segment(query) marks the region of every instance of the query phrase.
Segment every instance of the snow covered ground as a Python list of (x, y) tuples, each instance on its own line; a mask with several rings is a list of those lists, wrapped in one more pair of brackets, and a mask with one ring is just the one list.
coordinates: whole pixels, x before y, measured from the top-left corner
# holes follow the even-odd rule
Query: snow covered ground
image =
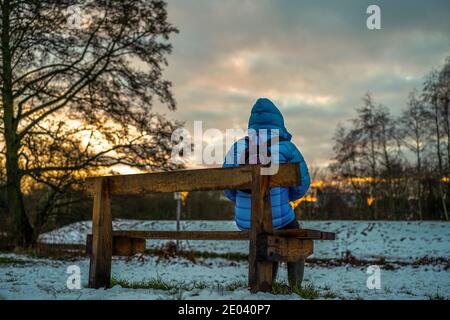
[[(306, 222), (303, 227), (337, 232), (337, 241), (316, 242), (314, 257), (331, 261), (341, 258), (346, 249), (359, 259), (373, 259), (386, 258), (390, 263), (381, 265), (381, 290), (368, 290), (367, 285), (367, 263), (359, 264), (307, 263), (305, 274), (305, 285), (313, 285), (319, 295), (319, 299), (422, 299), (439, 298), (450, 299), (450, 269), (448, 263), (450, 255), (450, 224), (439, 222), (370, 222), (327, 221), (323, 222)], [(166, 260), (152, 256), (137, 256), (130, 258), (113, 258), (112, 277), (133, 283), (156, 282), (166, 283), (165, 288), (130, 289), (117, 285), (108, 290), (96, 290), (86, 288), (89, 265), (88, 259), (62, 260), (39, 259), (24, 255), (0, 254), (0, 299), (228, 299), (302, 299), (297, 294), (274, 295), (266, 293), (250, 294), (245, 286), (248, 271), (246, 261), (233, 261), (220, 258), (201, 258), (191, 261), (181, 257)], [(41, 236), (41, 241), (63, 243), (83, 243), (90, 230), (90, 222), (80, 222)], [(243, 241), (184, 241), (185, 248), (203, 251), (228, 252), (247, 252), (247, 243)], [(140, 221), (118, 220), (113, 223), (115, 229), (174, 229), (174, 221)], [(235, 230), (233, 222), (202, 221), (182, 223), (185, 230)], [(66, 285), (68, 277), (67, 268), (72, 265), (79, 266), (81, 273), (81, 289), (69, 290)], [(281, 267), (278, 280), (286, 280), (286, 269)], [(413, 262), (426, 256), (433, 258), (420, 264)], [(151, 241), (146, 244), (152, 248), (163, 242)]]
[[(0, 266), (0, 299), (228, 299), (300, 299), (299, 295), (275, 295), (264, 293), (253, 295), (244, 287), (247, 276), (247, 264), (243, 262), (234, 262), (221, 259), (201, 259), (195, 263), (182, 258), (162, 262), (153, 257), (147, 256), (133, 259), (113, 258), (112, 277), (133, 282), (140, 282), (158, 279), (175, 286), (181, 283), (194, 287), (197, 282), (204, 286), (188, 290), (127, 289), (117, 285), (108, 290), (96, 290), (86, 288), (89, 263), (87, 259), (72, 261), (63, 261), (40, 259), (14, 255), (0, 255), (0, 259), (6, 257), (17, 259), (23, 259), (24, 263)], [(349, 265), (334, 267), (324, 267), (306, 264), (305, 284), (311, 283), (320, 294), (319, 298), (340, 299), (429, 299), (435, 297), (450, 299), (450, 271), (442, 265), (402, 266), (394, 270), (384, 270), (381, 265), (381, 290), (369, 290), (366, 285), (367, 278), (366, 267), (358, 267)], [(65, 285), (68, 278), (67, 268), (72, 265), (80, 266), (82, 289), (69, 290)], [(287, 279), (285, 268), (280, 268), (279, 280)], [(226, 288), (240, 281), (240, 288), (233, 290)]]

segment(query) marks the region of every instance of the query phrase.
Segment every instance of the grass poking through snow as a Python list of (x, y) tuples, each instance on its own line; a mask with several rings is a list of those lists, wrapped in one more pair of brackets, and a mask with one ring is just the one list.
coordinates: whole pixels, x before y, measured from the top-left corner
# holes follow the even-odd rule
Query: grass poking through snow
[(298, 284), (291, 288), (288, 284), (281, 282), (274, 282), (273, 284), (273, 288), (272, 293), (278, 295), (286, 295), (294, 293), (298, 295), (304, 299), (316, 299), (320, 297), (321, 296), (319, 291), (315, 288), (313, 284), (309, 283), (304, 284), (303, 286), (299, 284)]
[(224, 290), (227, 291), (234, 291), (238, 289), (247, 288), (248, 286), (247, 282), (242, 280), (238, 280), (231, 282), (224, 285), (223, 286)]
[(201, 281), (195, 281), (190, 283), (177, 281), (166, 281), (159, 277), (155, 278), (146, 280), (132, 282), (127, 280), (114, 278), (111, 279), (111, 288), (119, 284), (122, 288), (137, 289), (152, 289), (159, 290), (168, 291), (172, 293), (183, 291), (191, 291), (196, 289), (200, 290), (207, 289), (215, 289), (219, 291), (234, 291), (241, 288), (246, 288), (247, 284), (243, 281), (235, 281), (223, 285), (219, 283), (213, 284)]
[[(137, 289), (152, 289), (166, 291), (175, 296), (182, 298), (184, 292), (188, 292), (206, 289), (215, 290), (221, 293), (228, 292), (232, 292), (236, 290), (249, 288), (246, 281), (240, 280), (222, 284), (220, 283), (209, 283), (201, 281), (197, 282), (193, 282), (165, 281), (161, 277), (139, 281), (134, 282), (122, 279), (112, 278), (111, 283), (111, 288), (119, 284), (122, 288)], [(334, 299), (339, 297), (328, 288), (321, 293), (312, 283), (306, 283), (302, 286), (298, 285), (292, 288), (288, 284), (281, 282), (274, 282), (273, 287), (272, 294), (277, 295), (285, 295), (296, 294), (305, 299), (314, 299), (321, 298)]]
[(26, 264), (32, 262), (27, 260), (21, 259), (17, 259), (9, 257), (0, 257), (0, 265), (21, 265)]
[(210, 287), (206, 282), (201, 281), (189, 283), (184, 282), (172, 281), (166, 281), (159, 277), (146, 280), (132, 282), (127, 280), (114, 278), (111, 279), (111, 287), (118, 285), (124, 288), (137, 289), (153, 289), (173, 292), (181, 290), (184, 291), (190, 291), (194, 289), (204, 289)]
[(429, 295), (428, 296), (429, 300), (449, 300), (444, 297), (444, 296), (440, 294), (439, 289), (437, 289), (435, 294)]

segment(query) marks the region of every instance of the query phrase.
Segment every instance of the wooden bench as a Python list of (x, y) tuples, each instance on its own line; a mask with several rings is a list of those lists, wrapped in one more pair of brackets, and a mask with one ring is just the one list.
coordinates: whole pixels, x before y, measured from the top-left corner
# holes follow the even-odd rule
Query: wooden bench
[[(335, 240), (335, 233), (307, 229), (291, 230), (273, 230), (269, 188), (276, 187), (287, 187), (300, 185), (300, 170), (298, 164), (281, 164), (277, 173), (271, 176), (261, 174), (261, 165), (251, 165), (228, 168), (220, 168), (176, 171), (156, 173), (97, 177), (89, 178), (88, 181), (94, 197), (92, 225), (92, 237), (88, 237), (87, 247), (90, 255), (89, 288), (110, 287), (112, 255), (131, 255), (145, 250), (145, 239), (198, 240), (249, 240), (249, 266), (248, 283), (252, 292), (263, 291), (269, 293), (272, 289), (272, 266), (274, 261), (296, 261), (304, 259), (313, 253), (313, 240)], [(124, 231), (113, 230), (110, 200), (113, 195), (192, 191), (223, 190), (226, 189), (252, 189), (251, 230), (247, 231)]]

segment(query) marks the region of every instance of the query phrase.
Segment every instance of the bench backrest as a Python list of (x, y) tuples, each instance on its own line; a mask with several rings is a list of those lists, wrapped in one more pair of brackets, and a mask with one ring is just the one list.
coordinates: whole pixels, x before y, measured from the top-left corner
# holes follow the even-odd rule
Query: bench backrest
[[(111, 195), (139, 194), (169, 192), (194, 191), (222, 190), (229, 189), (251, 189), (254, 174), (260, 172), (261, 165), (247, 165), (236, 167), (185, 170), (151, 173), (96, 177), (88, 178), (88, 183), (92, 188), (99, 179), (108, 181), (109, 191)], [(274, 175), (269, 176), (269, 187), (286, 187), (300, 185), (300, 180), (299, 165), (295, 163), (280, 164), (278, 172)]]

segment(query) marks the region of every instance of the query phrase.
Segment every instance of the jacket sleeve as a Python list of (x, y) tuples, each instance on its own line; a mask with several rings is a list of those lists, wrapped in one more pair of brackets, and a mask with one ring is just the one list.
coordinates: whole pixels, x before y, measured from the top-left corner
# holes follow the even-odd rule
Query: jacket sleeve
[[(227, 153), (224, 160), (223, 167), (232, 167), (237, 166), (236, 155), (236, 144), (234, 144)], [(224, 193), (226, 197), (230, 200), (234, 202), (236, 202), (236, 198), (237, 192), (238, 191), (230, 189), (228, 190), (224, 190)]]
[(300, 169), (300, 173), (301, 185), (292, 187), (289, 188), (289, 201), (295, 201), (303, 197), (308, 191), (310, 186), (311, 180), (310, 182), (310, 177), (307, 165), (301, 153), (294, 144), (293, 146), (291, 155), (291, 159), (289, 162), (295, 163), (299, 163)]

